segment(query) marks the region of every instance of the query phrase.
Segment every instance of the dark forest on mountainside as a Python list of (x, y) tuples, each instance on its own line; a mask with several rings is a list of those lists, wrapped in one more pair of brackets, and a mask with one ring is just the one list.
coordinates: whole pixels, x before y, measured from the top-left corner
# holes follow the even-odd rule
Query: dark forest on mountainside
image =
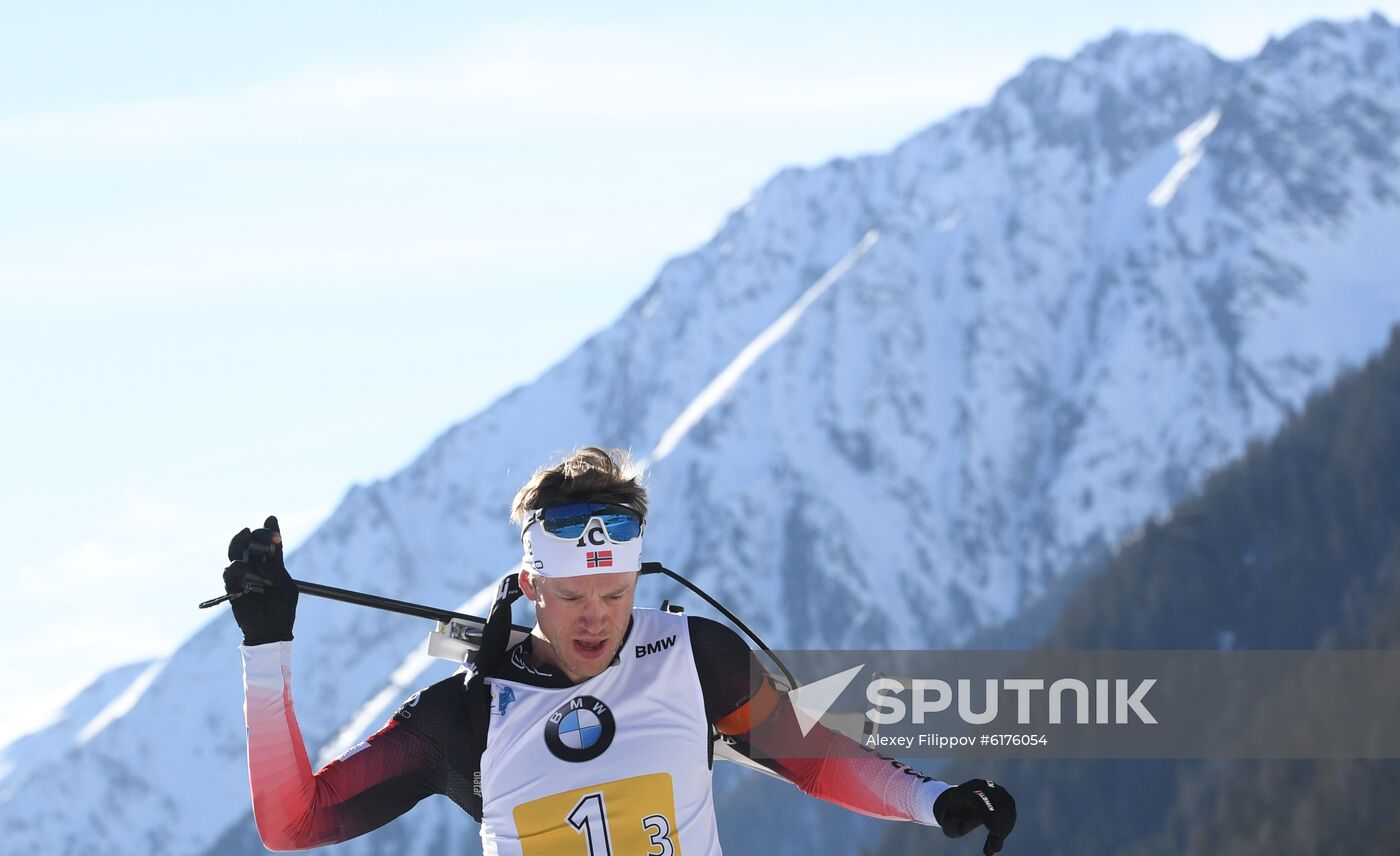
[[(1255, 650), (1400, 648), (1400, 330), (1396, 328), (1385, 351), (1314, 398), (1272, 440), (1253, 444), (1243, 458), (1213, 476), (1197, 497), (1178, 507), (1165, 523), (1151, 524), (1073, 597), (1042, 647), (1054, 649), (1242, 649)], [(1018, 760), (1005, 762), (963, 761), (940, 776), (951, 783), (977, 776), (1001, 781), (1018, 797), (1019, 822), (1004, 851), (1009, 854), (1219, 854), (1394, 853), (1400, 836), (1400, 761)], [(970, 841), (946, 842), (937, 831), (899, 825), (872, 854), (971, 853)], [(1377, 727), (1393, 727), (1400, 718), (1376, 717)]]

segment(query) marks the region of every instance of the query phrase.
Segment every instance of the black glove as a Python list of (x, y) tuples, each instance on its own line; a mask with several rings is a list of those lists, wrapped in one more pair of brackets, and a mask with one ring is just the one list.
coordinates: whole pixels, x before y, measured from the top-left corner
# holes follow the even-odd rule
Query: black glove
[(958, 838), (981, 826), (987, 827), (988, 835), (983, 848), (983, 856), (991, 856), (1001, 850), (1005, 840), (1015, 825), (1017, 814), (1014, 799), (1004, 788), (984, 779), (973, 779), (948, 789), (936, 799), (933, 809), (936, 820), (949, 838)]
[(223, 573), (225, 591), (231, 594), (244, 592), (249, 583), (255, 588), (230, 601), (235, 618), (244, 635), (244, 645), (251, 646), (280, 641), (291, 641), (298, 593), (295, 583), (284, 566), (282, 541), (276, 516), (268, 516), (262, 528), (251, 532), (246, 527), (232, 538), (227, 552), (231, 563)]

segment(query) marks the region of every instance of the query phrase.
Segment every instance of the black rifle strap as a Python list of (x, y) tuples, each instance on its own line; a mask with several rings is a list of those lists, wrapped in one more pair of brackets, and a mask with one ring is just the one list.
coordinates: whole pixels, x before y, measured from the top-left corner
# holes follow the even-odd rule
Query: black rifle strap
[(518, 575), (513, 573), (502, 580), (484, 626), (472, 673), (466, 684), (468, 716), (475, 739), (473, 743), (475, 757), (470, 759), (469, 767), (473, 776), (472, 786), (474, 796), (484, 805), (479, 758), (486, 746), (489, 727), (491, 695), (484, 682), (502, 663), (506, 655), (512, 630), (511, 605), (523, 595), (518, 583)]

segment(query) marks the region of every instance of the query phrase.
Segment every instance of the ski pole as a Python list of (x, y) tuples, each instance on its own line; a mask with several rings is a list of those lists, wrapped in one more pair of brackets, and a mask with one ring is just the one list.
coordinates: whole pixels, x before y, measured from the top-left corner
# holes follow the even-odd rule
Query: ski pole
[[(303, 594), (435, 621), (445, 624), (455, 621), (475, 626), (478, 630), (485, 625), (485, 618), (444, 609), (301, 580), (294, 580), (297, 590)], [(235, 599), (251, 591), (261, 591), (266, 582), (255, 581), (246, 582), (244, 592), (231, 593), (199, 603), (199, 609), (209, 608), (222, 602)], [(529, 633), (530, 628), (512, 624), (513, 629)]]
[[(313, 596), (435, 621), (441, 625), (439, 632), (456, 622), (460, 641), (476, 641), (487, 620), (480, 617), (434, 607), (306, 581), (293, 580), (299, 592)], [(672, 578), (700, 596), (732, 622), (767, 654), (783, 673), (791, 690), (801, 685), (782, 660), (745, 624), (722, 604), (685, 578), (657, 562), (644, 562), (639, 570), (641, 575), (662, 574)], [(231, 601), (249, 593), (261, 593), (271, 582), (250, 573), (245, 575), (243, 591), (230, 593), (199, 603), (199, 609), (209, 608), (225, 601)], [(512, 631), (529, 634), (533, 628), (512, 624)]]

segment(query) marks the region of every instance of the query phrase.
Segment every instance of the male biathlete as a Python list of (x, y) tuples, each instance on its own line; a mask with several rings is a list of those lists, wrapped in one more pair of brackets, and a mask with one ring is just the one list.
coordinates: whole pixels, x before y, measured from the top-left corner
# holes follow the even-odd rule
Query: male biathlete
[[(647, 504), (647, 494), (622, 453), (588, 446), (553, 467), (538, 471), (515, 497), (511, 520), (522, 526), (523, 564), (514, 584), (535, 606), (537, 622), (528, 638), (493, 655), (491, 624), (474, 668), (434, 684), (411, 696), (377, 733), (314, 773), (295, 719), (290, 688), (290, 666), (297, 591), (285, 568), (276, 518), (232, 538), (225, 589), (240, 593), (249, 574), (272, 583), (231, 602), (244, 638), (245, 707), (253, 809), (261, 840), (271, 850), (304, 849), (351, 839), (393, 820), (430, 794), (444, 794), (477, 819), (487, 856), (716, 856), (720, 850), (712, 799), (711, 741), (714, 731), (807, 793), (870, 816), (940, 826), (949, 838), (986, 826), (985, 856), (998, 852), (1016, 822), (1015, 802), (1004, 788), (980, 778), (950, 787), (817, 724), (804, 736), (786, 697), (775, 689), (740, 636), (717, 621), (633, 607)], [(493, 618), (503, 609), (508, 632), (510, 595), (498, 598)]]

